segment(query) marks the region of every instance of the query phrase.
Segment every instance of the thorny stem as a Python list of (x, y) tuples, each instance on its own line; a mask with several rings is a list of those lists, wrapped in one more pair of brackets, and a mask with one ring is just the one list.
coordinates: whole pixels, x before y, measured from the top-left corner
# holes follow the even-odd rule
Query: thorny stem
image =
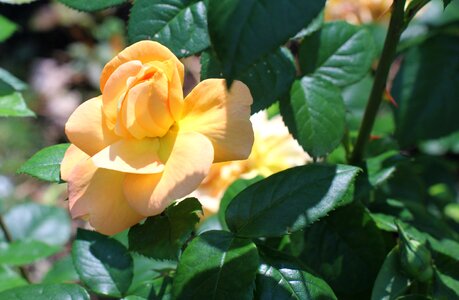
[(379, 108), (383, 98), (383, 94), (385, 90), (387, 78), (390, 70), (391, 65), (396, 55), (397, 45), (401, 35), (406, 25), (405, 20), (404, 9), (406, 0), (394, 0), (392, 8), (392, 13), (388, 30), (386, 37), (382, 54), (378, 67), (376, 71), (374, 83), (371, 92), (366, 108), (359, 134), (352, 154), (350, 159), (350, 163), (357, 164), (362, 161), (364, 149), (369, 139), (376, 117)]
[[(5, 238), (8, 243), (11, 243), (13, 240), (12, 236), (6, 224), (3, 219), (2, 215), (0, 215), (0, 227), (3, 232), (4, 232)], [(26, 269), (22, 266), (20, 266), (19, 269), (20, 272), (22, 277), (29, 283), (31, 283), (31, 281), (27, 273)]]

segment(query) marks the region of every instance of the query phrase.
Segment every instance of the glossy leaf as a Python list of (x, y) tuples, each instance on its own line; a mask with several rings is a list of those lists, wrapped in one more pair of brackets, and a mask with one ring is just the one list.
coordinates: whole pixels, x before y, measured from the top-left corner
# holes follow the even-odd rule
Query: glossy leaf
[(179, 263), (176, 275), (173, 282), (172, 291), (173, 299), (236, 299), (247, 300), (253, 298), (253, 284), (258, 266), (258, 255), (255, 244), (249, 240), (237, 238), (229, 232), (221, 231), (207, 231), (193, 240), (188, 246), (184, 252)]
[(129, 42), (133, 43), (142, 40), (154, 40), (159, 42), (168, 47), (176, 56), (181, 57), (189, 56), (204, 50), (210, 46), (207, 25), (207, 10), (204, 1), (188, 0), (136, 0), (131, 10), (128, 29)]
[(334, 209), (349, 202), (352, 198), (353, 182), (359, 169), (355, 167), (342, 165), (332, 166), (312, 164), (304, 166), (295, 167), (273, 175), (245, 189), (232, 200), (226, 211), (226, 221), (230, 230), (239, 236), (250, 237), (272, 237), (281, 236), (304, 228), (314, 223)]
[(18, 169), (16, 173), (22, 174), (26, 174), (37, 178), (45, 181), (54, 182), (61, 182), (60, 173), (60, 165), (66, 151), (70, 144), (60, 144), (56, 145), (50, 146), (39, 151), (35, 154)]
[(0, 28), (2, 28), (2, 30), (0, 32), (0, 42), (2, 42), (9, 38), (17, 29), (17, 25), (5, 17), (1, 15), (0, 16)]
[(57, 253), (62, 250), (60, 246), (49, 245), (40, 241), (28, 240), (23, 241), (14, 241), (10, 243), (4, 242), (0, 242), (0, 264), (15, 266), (20, 266), (29, 264), (45, 258)]
[(4, 215), (4, 219), (14, 240), (25, 240), (23, 239), (37, 240), (52, 245), (63, 245), (69, 240), (71, 233), (71, 224), (70, 219), (66, 210), (62, 208), (54, 206), (44, 205), (32, 202), (16, 205)]
[(367, 29), (349, 24), (342, 21), (326, 23), (322, 29), (304, 38), (300, 47), (299, 60), (301, 69), (303, 74), (312, 75), (328, 81), (340, 87), (347, 86), (360, 80), (368, 73), (375, 55), (375, 48), (374, 41), (370, 33)]
[(0, 292), (17, 287), (27, 285), (28, 283), (23, 277), (9, 267), (5, 266), (0, 266)]
[(87, 12), (91, 12), (100, 10), (112, 7), (123, 4), (124, 3), (128, 1), (126, 0), (93, 0), (89, 1), (73, 0), (57, 0), (60, 2), (74, 9)]
[[(276, 51), (270, 53), (248, 67), (235, 78), (245, 83), (250, 89), (254, 102), (251, 108), (252, 114), (268, 107), (283, 96), (288, 93), (295, 78), (296, 72), (293, 57), (287, 48), (281, 48)], [(212, 52), (208, 51), (202, 54), (201, 59), (202, 68), (201, 73), (201, 79), (212, 78), (219, 78), (223, 77), (223, 70), (220, 62)]]
[(202, 206), (196, 198), (189, 198), (171, 206), (161, 215), (150, 217), (142, 224), (138, 224), (132, 227), (129, 232), (129, 246), (130, 250), (149, 257), (157, 259), (177, 259), (183, 245), (190, 237), (195, 225), (199, 222), (199, 215), (202, 214)]
[(299, 258), (316, 272), (332, 287), (338, 298), (363, 299), (369, 299), (375, 279), (386, 254), (383, 237), (370, 216), (362, 205), (352, 204), (335, 211), (310, 227), (304, 232), (305, 242), (305, 247)]
[(285, 0), (281, 1), (259, 0), (210, 0), (208, 12), (209, 31), (213, 48), (222, 65), (224, 77), (230, 82), (242, 74), (245, 70), (270, 53), (275, 51), (314, 19), (324, 7), (325, 0)]
[(96, 232), (82, 229), (79, 229), (72, 248), (72, 255), (75, 268), (82, 282), (93, 291), (99, 294), (115, 297), (120, 297), (124, 296), (132, 281), (133, 275), (133, 262), (132, 258), (125, 247), (119, 242)]
[(302, 79), (295, 82), (292, 87), (290, 97), (290, 101), (292, 112), (292, 119), (286, 122), (291, 132), (293, 132), (300, 144), (306, 152), (315, 157), (323, 156), (329, 153), (339, 145), (344, 134), (345, 126), (345, 109), (340, 90), (332, 84), (326, 81), (313, 77), (303, 77)]
[(22, 117), (35, 116), (34, 112), (27, 108), (25, 101), (22, 96), (19, 92), (15, 92), (5, 95), (0, 95), (0, 117)]
[(0, 293), (0, 299), (17, 300), (28, 300), (32, 298), (35, 300), (65, 299), (78, 300), (89, 300), (90, 297), (86, 290), (80, 286), (75, 284), (35, 284), (22, 287), (18, 287), (8, 290), (4, 291)]

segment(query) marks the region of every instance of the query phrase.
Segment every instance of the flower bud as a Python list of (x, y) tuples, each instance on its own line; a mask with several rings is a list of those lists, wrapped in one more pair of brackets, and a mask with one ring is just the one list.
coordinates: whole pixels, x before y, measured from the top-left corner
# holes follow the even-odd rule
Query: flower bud
[(401, 265), (404, 271), (415, 279), (421, 282), (425, 282), (431, 279), (433, 275), (432, 260), (430, 251), (428, 250), (426, 246), (415, 240), (410, 239), (402, 237), (401, 239), (400, 252)]

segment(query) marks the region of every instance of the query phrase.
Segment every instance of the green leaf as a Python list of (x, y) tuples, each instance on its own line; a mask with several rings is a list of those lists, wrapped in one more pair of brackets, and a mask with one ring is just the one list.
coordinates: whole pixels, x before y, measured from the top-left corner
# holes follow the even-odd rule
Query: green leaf
[[(434, 295), (435, 299), (444, 300), (455, 299), (459, 299), (459, 278), (457, 272), (454, 277), (450, 274), (444, 273), (439, 270), (435, 270), (434, 291)], [(459, 267), (459, 266), (456, 262), (455, 267)]]
[(248, 237), (278, 237), (302, 229), (312, 224), (337, 207), (345, 204), (352, 200), (353, 181), (359, 169), (355, 167), (342, 165), (333, 166), (313, 164), (297, 167), (278, 173), (248, 187), (233, 199), (226, 210), (226, 221), (230, 230), (239, 236)]
[(65, 153), (70, 144), (59, 144), (57, 145), (49, 146), (39, 151), (35, 154), (18, 169), (16, 173), (23, 174), (27, 174), (42, 180), (51, 182), (55, 182), (59, 183), (62, 182), (60, 176), (60, 166)]
[[(281, 48), (276, 51), (269, 53), (243, 71), (235, 78), (245, 83), (249, 88), (253, 97), (254, 102), (251, 108), (252, 114), (268, 107), (287, 93), (288, 93), (295, 78), (296, 72), (293, 57), (287, 48)], [(220, 63), (214, 54), (209, 51), (205, 51), (201, 56), (201, 66), (202, 64), (201, 77), (202, 80), (209, 78), (219, 78), (223, 77), (223, 71)]]
[(77, 236), (72, 248), (72, 255), (75, 268), (82, 282), (93, 291), (99, 294), (115, 297), (120, 297), (124, 296), (132, 281), (133, 275), (133, 260), (126, 248), (119, 242), (96, 232), (82, 229), (78, 229)]
[(35, 300), (65, 299), (78, 300), (90, 300), (90, 297), (86, 290), (80, 286), (75, 284), (37, 284), (20, 287), (4, 291), (0, 293), (0, 299), (17, 300), (29, 300), (32, 298)]
[[(2, 96), (10, 94), (16, 91), (21, 91), (26, 89), (27, 85), (19, 79), (14, 76), (3, 68), (0, 68), (0, 96)], [(1, 23), (1, 18), (0, 21)]]
[(210, 46), (207, 25), (207, 10), (204, 1), (188, 0), (136, 0), (131, 10), (128, 28), (128, 36), (131, 44), (141, 40), (152, 40), (157, 41), (166, 46), (178, 57), (184, 57), (192, 55), (202, 51)]
[(445, 8), (450, 4), (452, 0), (443, 0), (444, 8)]
[(352, 25), (342, 21), (325, 23), (322, 29), (304, 38), (300, 47), (299, 58), (300, 66), (303, 74), (310, 74), (323, 79), (327, 80), (340, 87), (344, 87), (356, 82), (363, 78), (369, 71), (375, 55), (375, 48), (374, 41), (369, 31), (365, 28)]
[(80, 279), (76, 272), (71, 256), (66, 256), (54, 262), (52, 267), (46, 274), (41, 283), (51, 284), (52, 283), (65, 283), (76, 282)]
[(34, 112), (28, 109), (24, 100), (21, 93), (17, 92), (13, 92), (13, 93), (5, 95), (0, 95), (0, 117), (22, 117), (35, 116)]
[(16, 266), (26, 265), (35, 262), (39, 260), (50, 256), (62, 250), (60, 246), (49, 245), (40, 241), (28, 240), (23, 241), (14, 241), (10, 243), (4, 242), (0, 242), (0, 264)]
[(384, 260), (386, 253), (383, 237), (371, 217), (362, 205), (352, 204), (335, 211), (320, 221), (314, 224), (304, 232), (305, 242), (305, 247), (300, 257), (304, 263), (320, 275), (332, 288), (339, 298), (356, 299), (369, 299), (374, 282), (380, 267)]
[[(2, 30), (0, 32), (0, 42), (2, 42), (9, 38), (17, 29), (17, 25), (8, 19), (1, 15), (0, 16), (0, 28), (2, 28)], [(0, 70), (1, 72), (1, 67)]]
[(222, 231), (207, 231), (193, 240), (185, 250), (180, 260), (172, 288), (173, 299), (253, 299), (253, 284), (258, 266), (258, 254), (255, 244), (249, 240), (237, 238), (228, 232)]
[(28, 284), (26, 280), (20, 275), (14, 271), (9, 267), (5, 266), (0, 266), (0, 292), (6, 290), (21, 286), (27, 285)]
[(223, 228), (228, 229), (225, 218), (226, 210), (231, 201), (241, 192), (248, 187), (259, 181), (264, 178), (261, 176), (257, 176), (251, 179), (238, 179), (231, 184), (226, 190), (221, 199), (219, 208), (218, 213), (218, 218)]
[(314, 19), (318, 15), (325, 5), (325, 0), (285, 0), (281, 1), (259, 0), (209, 0), (208, 17), (209, 31), (213, 48), (222, 66), (224, 77), (230, 82), (242, 74), (245, 70), (258, 62), (262, 58), (275, 51)]
[(393, 85), (392, 93), (399, 106), (395, 111), (396, 123), (396, 138), (402, 147), (408, 147), (419, 141), (443, 137), (459, 130), (459, 122), (457, 122), (457, 113), (459, 109), (459, 102), (457, 98), (459, 91), (459, 38), (455, 36), (445, 36), (441, 35), (430, 39), (418, 47), (414, 47), (407, 52)]
[(313, 300), (320, 299), (337, 299), (332, 290), (325, 281), (309, 272), (302, 270), (290, 262), (278, 261), (268, 260), (270, 261), (262, 261), (259, 267), (256, 279), (255, 299), (265, 300), (270, 299), (276, 300), (291, 299)]
[(37, 240), (52, 245), (63, 245), (69, 240), (71, 233), (71, 224), (70, 219), (66, 210), (60, 207), (38, 204), (33, 202), (17, 204), (4, 215), (4, 220), (7, 225), (14, 240), (25, 240), (23, 239)]
[(60, 2), (74, 9), (87, 12), (91, 12), (100, 10), (120, 5), (124, 3), (128, 2), (128, 0), (93, 0), (89, 1), (73, 0), (57, 0)]
[[(290, 101), (292, 113), (290, 120), (286, 122), (289, 128), (305, 151), (315, 157), (323, 156), (329, 153), (339, 145), (344, 134), (345, 126), (345, 109), (339, 88), (328, 82), (318, 78), (312, 77), (304, 77), (294, 83), (291, 90)], [(282, 115), (288, 118), (290, 116)]]
[(410, 285), (410, 279), (401, 272), (399, 252), (398, 246), (396, 246), (387, 256), (378, 274), (372, 291), (371, 300), (394, 300), (398, 297), (404, 294), (408, 289)]
[(144, 223), (133, 226), (129, 231), (129, 249), (146, 256), (157, 259), (177, 259), (182, 246), (190, 237), (195, 226), (199, 221), (199, 215), (202, 214), (202, 206), (196, 198), (189, 198), (167, 208), (163, 214), (157, 216), (149, 217)]

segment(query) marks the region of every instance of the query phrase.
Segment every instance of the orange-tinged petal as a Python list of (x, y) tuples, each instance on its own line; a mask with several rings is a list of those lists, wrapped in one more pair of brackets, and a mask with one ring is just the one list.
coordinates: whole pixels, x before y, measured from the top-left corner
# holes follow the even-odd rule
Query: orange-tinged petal
[(86, 101), (77, 108), (70, 117), (65, 126), (65, 131), (70, 142), (90, 156), (98, 152), (119, 139), (106, 125), (106, 119), (102, 111), (102, 99), (100, 96)]
[(162, 172), (164, 168), (164, 166), (159, 157), (159, 140), (156, 138), (146, 138), (141, 140), (131, 139), (119, 141), (107, 147), (93, 156), (92, 160), (97, 167), (126, 173), (147, 174)]
[(88, 216), (90, 224), (98, 231), (104, 234), (111, 235), (119, 232), (130, 227), (146, 217), (139, 214), (130, 207), (124, 196), (122, 189), (122, 183), (124, 180), (125, 174), (119, 172), (97, 168), (90, 159), (82, 162), (75, 167), (68, 178), (69, 186), (69, 206), (71, 214), (73, 218)]
[(84, 152), (75, 146), (76, 145), (71, 144), (64, 154), (64, 157), (61, 163), (60, 169), (61, 177), (62, 180), (67, 181), (71, 172), (76, 165), (80, 163), (80, 162), (89, 158), (89, 155), (88, 155)]
[(195, 132), (180, 132), (175, 137), (173, 133), (168, 134), (165, 138), (161, 139), (161, 152), (164, 156), (169, 151), (169, 156), (162, 174), (145, 175), (131, 174), (127, 174), (124, 183), (124, 192), (129, 203), (138, 213), (148, 215), (156, 215), (160, 213), (175, 200), (184, 197), (196, 189), (208, 173), (213, 160), (213, 147), (210, 141), (204, 136)]
[(249, 155), (253, 144), (254, 136), (252, 126), (249, 119), (250, 115), (250, 107), (253, 101), (249, 90), (245, 84), (238, 81), (234, 81), (229, 92), (227, 91), (225, 81), (221, 79), (209, 79), (203, 81), (194, 88), (184, 101), (184, 108), (182, 120), (179, 123), (180, 129), (187, 131), (196, 131), (201, 133), (210, 139), (214, 147), (215, 153), (215, 162), (246, 159)]
[(117, 55), (117, 56), (107, 63), (102, 72), (100, 82), (101, 91), (104, 92), (107, 80), (118, 67), (124, 63), (134, 60), (138, 60), (142, 62), (143, 65), (153, 61), (166, 61), (172, 58), (175, 63), (178, 73), (180, 79), (183, 85), (184, 75), (184, 66), (169, 49), (159, 43), (152, 41), (140, 41), (126, 48)]

